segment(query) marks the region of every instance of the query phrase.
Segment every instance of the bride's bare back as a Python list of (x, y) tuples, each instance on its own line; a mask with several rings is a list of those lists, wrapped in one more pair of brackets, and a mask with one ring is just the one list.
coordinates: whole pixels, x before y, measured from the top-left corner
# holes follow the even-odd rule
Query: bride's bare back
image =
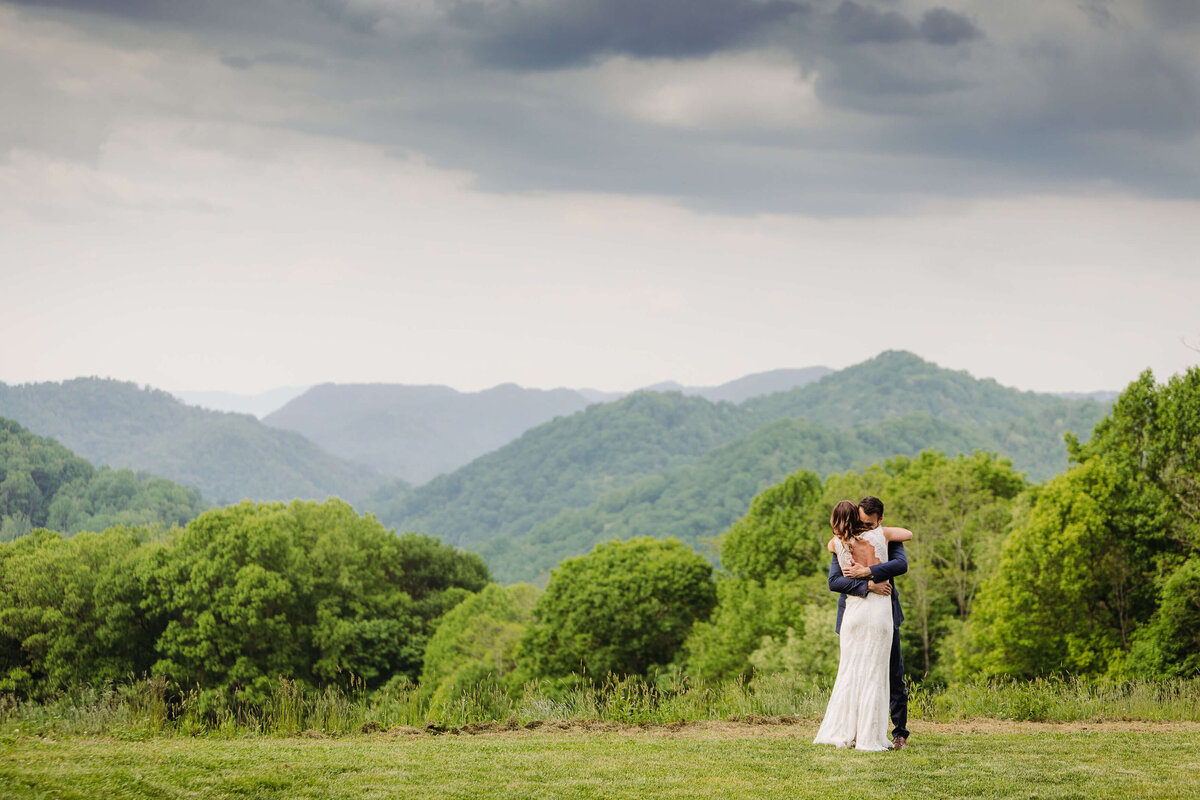
[(868, 567), (881, 563), (876, 555), (874, 545), (866, 541), (861, 535), (851, 542), (850, 552), (854, 562), (860, 565)]
[[(854, 563), (863, 566), (868, 567), (881, 563), (876, 555), (874, 546), (859, 535), (851, 542), (850, 551)], [(905, 528), (882, 526), (886, 541), (890, 542), (907, 541), (913, 539), (913, 533)], [(827, 547), (830, 552), (835, 552), (835, 538), (831, 538)]]

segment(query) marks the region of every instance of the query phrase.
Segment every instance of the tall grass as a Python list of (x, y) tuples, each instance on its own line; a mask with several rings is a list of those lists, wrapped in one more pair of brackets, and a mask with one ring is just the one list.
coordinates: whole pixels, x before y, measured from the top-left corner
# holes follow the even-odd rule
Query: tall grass
[(1077, 677), (1064, 677), (1017, 681), (956, 684), (934, 691), (918, 686), (910, 688), (910, 716), (938, 721), (978, 718), (1071, 722), (1091, 720), (1200, 721), (1200, 678), (1141, 681), (1090, 680)]
[[(413, 684), (404, 684), (369, 692), (360, 680), (347, 689), (332, 687), (313, 689), (283, 678), (267, 702), (255, 706), (173, 685), (160, 677), (78, 688), (41, 703), (0, 694), (0, 735), (70, 736), (99, 734), (124, 739), (141, 739), (161, 736), (334, 735), (397, 729), (445, 730), (490, 723), (513, 727), (568, 720), (642, 724), (660, 724), (712, 720), (794, 717), (817, 719), (824, 712), (830, 686), (785, 675), (710, 684), (695, 683), (678, 673), (656, 682), (618, 677), (566, 686), (547, 682), (531, 682), (512, 694), (490, 683), (472, 687), (447, 702), (430, 704)], [(1047, 721), (1113, 720), (1200, 721), (1200, 679), (1153, 681), (1104, 681), (1068, 678), (1027, 681), (1000, 681), (944, 687), (910, 686), (910, 719), (946, 721), (977, 718)]]

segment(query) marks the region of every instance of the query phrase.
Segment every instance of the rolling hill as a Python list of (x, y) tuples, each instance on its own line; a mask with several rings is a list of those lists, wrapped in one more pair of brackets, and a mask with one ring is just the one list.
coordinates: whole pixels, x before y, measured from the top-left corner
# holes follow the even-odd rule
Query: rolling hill
[(570, 389), (540, 390), (505, 384), (481, 392), (463, 393), (446, 386), (415, 386), (384, 384), (324, 384), (314, 387), (262, 419), (270, 427), (297, 432), (336, 456), (369, 465), (385, 475), (421, 484), (439, 474), (451, 471), (509, 442), (531, 428), (557, 417), (581, 410), (592, 402), (583, 395)]
[(639, 478), (683, 466), (717, 446), (750, 433), (756, 425), (739, 407), (726, 403), (719, 404), (675, 393), (639, 392), (611, 403), (591, 405), (586, 410), (540, 425), (509, 444), (423, 486), (394, 492), (389, 486), (364, 503), (364, 507), (398, 530), (431, 532), (454, 545), (473, 548), (497, 535), (510, 536), (525, 533), (531, 526), (566, 509), (588, 506), (604, 492), (630, 484)]
[(1046, 418), (1066, 417), (1074, 413), (1093, 414), (1097, 420), (1111, 405), (1088, 399), (1072, 399), (1006, 387), (991, 379), (977, 379), (966, 372), (944, 369), (905, 351), (886, 351), (877, 357), (828, 375), (820, 380), (791, 390), (748, 400), (743, 406), (748, 410), (770, 418), (802, 417), (812, 422), (840, 428), (923, 412), (943, 421), (982, 426), (1008, 424), (1035, 416)]
[(935, 446), (951, 453), (984, 449), (1001, 453), (1035, 481), (1048, 477), (1067, 465), (1063, 433), (1070, 429), (1086, 439), (1094, 423), (1108, 411), (1107, 404), (1020, 391), (929, 363), (912, 354), (891, 351), (793, 390), (750, 399), (738, 406), (670, 393), (644, 392), (544, 424), (502, 448), (424, 486), (395, 492), (385, 488), (365, 504), (391, 526), (435, 534), (450, 542), (483, 551), (503, 577), (530, 578), (562, 557), (582, 552), (606, 537), (638, 534), (675, 535), (693, 542), (717, 534), (743, 512), (756, 491), (798, 468), (808, 467), (824, 474)]
[[(271, 426), (299, 433), (334, 455), (369, 465), (384, 474), (418, 484), (452, 471), (516, 439), (522, 433), (555, 418), (578, 412), (594, 402), (613, 402), (629, 395), (588, 390), (556, 389), (550, 390), (528, 389), (509, 383), (479, 392), (463, 393), (446, 386), (416, 386), (393, 384), (325, 384), (314, 387), (262, 419)], [(783, 369), (749, 375), (718, 386), (687, 387), (671, 382), (650, 387), (642, 391), (675, 391), (713, 401), (741, 402), (749, 398), (802, 386), (832, 372), (823, 366), (794, 369)]]
[(50, 436), (93, 463), (150, 472), (199, 489), (207, 501), (222, 504), (247, 498), (257, 500), (323, 499), (334, 494), (352, 502), (363, 499), (385, 481), (371, 468), (336, 458), (298, 434), (271, 428), (249, 415), (210, 411), (188, 406), (166, 392), (119, 381), (95, 378), (81, 378), (67, 381), (17, 385), (0, 384), (0, 415), (15, 420), (39, 436)]
[[(571, 508), (532, 526), (525, 535), (493, 537), (478, 548), (498, 581), (511, 582), (543, 580), (550, 569), (564, 558), (590, 551), (596, 544), (614, 538), (630, 538), (638, 536), (674, 537), (705, 552), (706, 540), (716, 536), (744, 515), (753, 497), (798, 469), (808, 469), (825, 476), (899, 455), (911, 456), (930, 448), (952, 453), (982, 450), (1005, 452), (990, 429), (942, 421), (927, 414), (920, 413), (839, 430), (800, 419), (782, 419), (765, 425), (748, 436), (719, 447), (699, 458), (693, 465), (641, 478), (626, 488), (610, 491), (585, 508)], [(1020, 461), (1041, 459), (1041, 447), (1025, 448), (1014, 455)]]
[(0, 541), (9, 541), (35, 528), (44, 527), (69, 535), (86, 530), (98, 531), (116, 525), (184, 524), (205, 510), (198, 490), (178, 485), (166, 479), (125, 469), (97, 468), (52, 439), (36, 436), (12, 420), (0, 418)]

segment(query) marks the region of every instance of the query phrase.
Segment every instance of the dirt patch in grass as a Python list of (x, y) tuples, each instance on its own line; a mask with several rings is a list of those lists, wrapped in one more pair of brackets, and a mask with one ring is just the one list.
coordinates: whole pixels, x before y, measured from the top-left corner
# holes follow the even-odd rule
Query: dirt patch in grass
[[(473, 723), (460, 727), (448, 727), (429, 724), (422, 728), (397, 726), (376, 734), (396, 739), (427, 735), (478, 736), (547, 736), (598, 733), (632, 736), (727, 739), (772, 737), (793, 738), (812, 738), (820, 720), (791, 716), (746, 715), (733, 717), (723, 721), (678, 721), (662, 724), (637, 724), (595, 720), (541, 720), (520, 724), (515, 720)], [(947, 735), (966, 734), (1059, 733), (1067, 734), (1096, 732), (1193, 732), (1200, 736), (1200, 722), (1157, 722), (1130, 720), (1098, 720), (1067, 722), (1032, 722), (981, 718), (949, 722), (912, 721), (909, 726), (915, 739), (925, 734)]]

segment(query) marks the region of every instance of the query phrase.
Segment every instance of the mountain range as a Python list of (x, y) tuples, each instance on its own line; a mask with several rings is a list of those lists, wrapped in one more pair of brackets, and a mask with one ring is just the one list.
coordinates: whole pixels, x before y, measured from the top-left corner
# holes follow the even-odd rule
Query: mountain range
[(910, 353), (891, 351), (837, 372), (820, 367), (759, 373), (711, 388), (662, 384), (605, 401), (596, 390), (536, 390), (508, 384), (468, 394), (445, 387), (377, 384), (321, 384), (305, 391), (259, 421), (253, 415), (201, 410), (158, 390), (97, 378), (0, 387), (0, 413), (100, 464), (145, 471), (200, 490), (206, 503), (341, 496), (399, 531), (419, 531), (485, 554), (496, 577), (506, 581), (537, 579), (559, 561), (614, 536), (674, 536), (698, 546), (742, 515), (755, 493), (801, 467), (826, 475), (932, 447), (953, 453), (983, 449), (1000, 453), (1033, 480), (1043, 480), (1067, 465), (1063, 434), (1069, 430), (1085, 439), (1110, 406), (1108, 395), (1075, 398), (1021, 391), (932, 364)]
[(1110, 405), (1089, 399), (1076, 400), (1017, 390), (942, 368), (909, 353), (891, 351), (802, 386), (733, 404), (675, 392), (641, 392), (548, 422), (462, 468), (419, 487), (384, 487), (363, 504), (396, 529), (432, 533), (447, 541), (483, 553), (501, 580), (533, 580), (558, 561), (613, 536), (675, 536), (694, 543), (718, 534), (744, 512), (754, 494), (801, 466), (826, 474), (933, 447), (952, 453), (985, 449), (1003, 454), (1035, 481), (1051, 476), (1067, 465), (1063, 434), (1069, 429), (1085, 439)]
[[(334, 455), (371, 466), (380, 472), (416, 485), (450, 472), (511, 441), (533, 427), (580, 410), (593, 403), (619, 400), (624, 394), (562, 388), (550, 390), (528, 389), (509, 383), (469, 394), (444, 386), (416, 386), (392, 384), (327, 384), (317, 385), (262, 418), (268, 426), (299, 433)], [(650, 387), (645, 391), (674, 391), (715, 401), (740, 402), (754, 396), (801, 387), (831, 372), (827, 367), (809, 367), (752, 374), (718, 386), (687, 387), (671, 382)]]

